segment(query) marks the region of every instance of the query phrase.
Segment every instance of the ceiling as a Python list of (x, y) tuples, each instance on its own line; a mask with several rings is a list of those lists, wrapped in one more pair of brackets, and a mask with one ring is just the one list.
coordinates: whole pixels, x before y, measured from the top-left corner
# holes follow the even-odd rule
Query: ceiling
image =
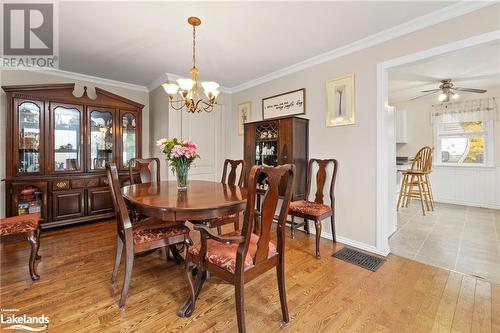
[[(443, 79), (451, 79), (455, 86), (466, 88), (473, 88), (486, 89), (494, 87), (500, 87), (500, 43), (499, 41), (478, 46), (464, 49), (424, 60), (407, 65), (399, 67), (389, 71), (389, 99), (391, 103), (406, 101), (418, 96), (423, 95), (422, 90), (438, 89), (439, 85), (439, 81)], [(475, 96), (480, 96), (480, 94), (458, 92), (462, 97)], [(437, 95), (422, 97), (421, 100), (432, 100), (437, 101)]]
[(216, 81), (227, 87), (232, 87), (320, 54), (340, 47), (453, 4), (445, 1), (356, 2), (79, 2), (59, 2), (60, 69), (114, 80), (146, 86), (165, 73), (173, 73), (186, 76), (191, 64), (191, 28), (186, 21), (188, 15), (201, 17), (202, 24), (197, 31), (197, 64), (200, 71), (200, 79)]

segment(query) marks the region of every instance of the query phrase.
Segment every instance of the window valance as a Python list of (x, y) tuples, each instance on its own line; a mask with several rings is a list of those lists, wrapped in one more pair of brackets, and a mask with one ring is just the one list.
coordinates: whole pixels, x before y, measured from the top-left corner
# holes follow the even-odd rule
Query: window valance
[(433, 105), (431, 114), (433, 122), (445, 123), (475, 121), (482, 121), (497, 120), (497, 98), (493, 97), (489, 98), (486, 98), (456, 102), (445, 103), (437, 105)]

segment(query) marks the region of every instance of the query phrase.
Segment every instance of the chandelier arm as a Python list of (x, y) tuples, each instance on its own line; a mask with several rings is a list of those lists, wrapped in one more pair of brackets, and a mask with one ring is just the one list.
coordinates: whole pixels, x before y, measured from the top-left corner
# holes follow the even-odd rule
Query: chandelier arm
[(175, 103), (179, 103), (184, 101), (176, 100), (178, 101), (170, 101), (170, 105), (173, 109), (177, 111), (181, 111), (184, 107), (184, 103), (181, 103), (179, 107), (177, 107), (173, 104)]
[(202, 108), (205, 112), (209, 112), (213, 111), (215, 103), (208, 103), (204, 101), (203, 102), (204, 106), (202, 106)]

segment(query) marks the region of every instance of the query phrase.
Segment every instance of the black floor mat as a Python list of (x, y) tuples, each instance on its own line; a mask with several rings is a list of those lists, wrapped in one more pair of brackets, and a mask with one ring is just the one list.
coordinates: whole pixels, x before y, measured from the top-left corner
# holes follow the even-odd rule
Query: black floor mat
[(334, 257), (350, 263), (354, 264), (358, 266), (375, 272), (385, 261), (384, 259), (363, 253), (356, 250), (345, 247), (340, 250), (336, 252), (332, 256)]

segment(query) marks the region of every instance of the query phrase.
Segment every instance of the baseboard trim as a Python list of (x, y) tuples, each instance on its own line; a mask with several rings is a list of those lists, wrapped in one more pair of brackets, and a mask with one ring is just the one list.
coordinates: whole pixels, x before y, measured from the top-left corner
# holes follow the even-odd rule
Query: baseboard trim
[[(361, 242), (344, 237), (337, 234), (336, 237), (337, 242), (359, 249), (368, 252), (385, 257), (390, 253), (390, 249), (384, 250), (378, 248), (374, 246)], [(321, 232), (321, 237), (329, 240), (333, 240), (332, 233), (324, 231)], [(313, 226), (310, 226), (311, 234), (315, 235), (314, 228)]]
[(468, 206), (495, 209), (500, 209), (500, 204), (492, 204), (476, 203), (458, 200), (446, 199), (436, 197), (434, 198), (435, 202), (440, 203), (452, 204)]

